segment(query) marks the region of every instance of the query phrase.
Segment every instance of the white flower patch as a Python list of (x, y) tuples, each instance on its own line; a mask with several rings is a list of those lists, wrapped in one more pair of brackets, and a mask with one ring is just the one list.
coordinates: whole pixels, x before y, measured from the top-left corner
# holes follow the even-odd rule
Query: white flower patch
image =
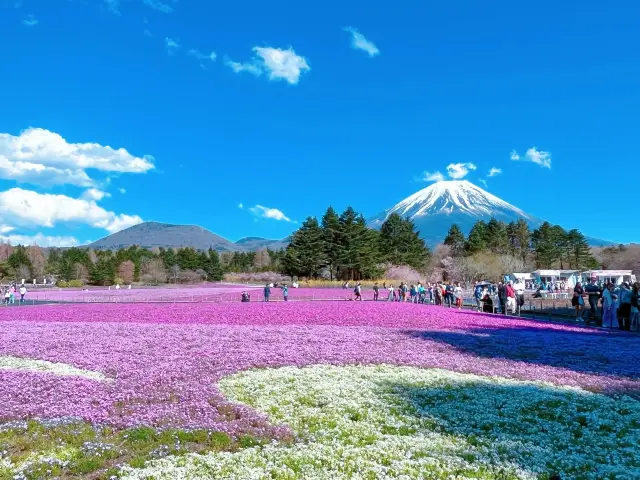
[(563, 478), (640, 478), (640, 402), (626, 396), (615, 399), (574, 388), (558, 387), (543, 383), (518, 381), (461, 374), (443, 370), (388, 366), (337, 366), (318, 365), (304, 368), (290, 367), (243, 372), (221, 380), (220, 387), (227, 396), (268, 414), (274, 423), (289, 425), (298, 437), (293, 444), (277, 443), (230, 452), (172, 457), (150, 462), (142, 469), (126, 468), (123, 472), (128, 479), (302, 479), (306, 480), (459, 478), (494, 479), (539, 479), (556, 472)]
[(47, 361), (17, 357), (7, 356), (0, 356), (0, 370), (13, 370), (34, 372), (47, 373), (60, 376), (75, 376), (97, 381), (111, 381), (111, 379), (99, 372), (80, 369), (68, 364), (60, 363), (55, 363)]

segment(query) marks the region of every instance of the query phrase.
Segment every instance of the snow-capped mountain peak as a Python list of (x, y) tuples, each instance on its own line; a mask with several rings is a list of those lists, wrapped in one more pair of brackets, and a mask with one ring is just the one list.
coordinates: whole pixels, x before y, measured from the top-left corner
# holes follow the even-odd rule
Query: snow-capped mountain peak
[(482, 217), (502, 214), (507, 210), (517, 216), (529, 218), (524, 212), (473, 184), (465, 180), (450, 180), (437, 182), (419, 191), (397, 204), (386, 212), (387, 216), (394, 212), (402, 216), (412, 218), (432, 214), (443, 214), (464, 213), (476, 217)]
[(526, 220), (532, 228), (537, 228), (541, 221), (466, 180), (450, 180), (437, 182), (415, 193), (368, 221), (370, 227), (379, 228), (392, 213), (396, 213), (405, 218), (411, 219), (428, 244), (434, 245), (442, 241), (450, 227), (455, 223), (465, 235), (478, 220), (489, 221), (492, 217), (508, 223), (522, 218)]

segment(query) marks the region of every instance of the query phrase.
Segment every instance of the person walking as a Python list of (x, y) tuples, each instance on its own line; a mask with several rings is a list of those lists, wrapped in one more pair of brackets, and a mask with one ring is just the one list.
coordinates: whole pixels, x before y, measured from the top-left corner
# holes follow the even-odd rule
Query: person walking
[(362, 301), (362, 298), (361, 285), (359, 281), (354, 288), (355, 300), (358, 301)]
[(271, 289), (269, 284), (267, 283), (264, 288), (264, 300), (265, 302), (269, 302), (270, 301)]
[(21, 297), (20, 299), (20, 303), (24, 303), (24, 298), (27, 292), (27, 290), (24, 284), (22, 284), (19, 291)]
[(377, 282), (376, 282), (373, 287), (373, 299), (374, 301), (378, 301), (379, 293), (379, 287)]
[(460, 310), (462, 309), (463, 301), (463, 291), (461, 286), (459, 282), (455, 284), (453, 295), (454, 293), (456, 307)]

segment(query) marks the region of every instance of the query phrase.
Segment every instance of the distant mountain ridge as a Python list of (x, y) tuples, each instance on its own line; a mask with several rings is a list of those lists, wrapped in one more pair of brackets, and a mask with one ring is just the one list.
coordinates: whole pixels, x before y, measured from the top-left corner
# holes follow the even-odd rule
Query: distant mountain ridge
[(89, 248), (101, 250), (114, 250), (137, 245), (144, 248), (152, 248), (156, 247), (173, 248), (189, 247), (199, 250), (207, 250), (211, 248), (219, 252), (252, 251), (267, 248), (274, 250), (287, 247), (287, 240), (274, 240), (257, 237), (247, 237), (239, 240), (235, 243), (199, 226), (193, 225), (179, 225), (154, 222), (144, 222), (115, 233), (88, 245)]
[[(480, 220), (488, 221), (493, 217), (506, 223), (516, 221), (521, 218), (527, 221), (531, 229), (538, 228), (544, 221), (530, 215), (466, 180), (437, 182), (417, 192), (369, 220), (368, 225), (373, 228), (379, 228), (392, 213), (396, 213), (405, 218), (411, 218), (424, 241), (432, 247), (443, 241), (452, 224), (456, 223), (463, 233), (467, 235), (475, 223)], [(612, 245), (612, 242), (587, 237), (587, 241), (592, 246)]]

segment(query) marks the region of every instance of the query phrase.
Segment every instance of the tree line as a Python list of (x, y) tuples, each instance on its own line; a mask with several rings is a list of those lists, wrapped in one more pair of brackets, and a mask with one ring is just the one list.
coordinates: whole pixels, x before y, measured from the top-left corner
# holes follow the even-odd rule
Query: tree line
[(219, 253), (215, 250), (199, 251), (189, 247), (179, 248), (154, 248), (150, 250), (136, 246), (116, 250), (95, 250), (78, 247), (61, 249), (57, 248), (44, 249), (37, 246), (11, 246), (7, 244), (0, 244), (0, 279), (16, 281), (36, 279), (40, 283), (46, 278), (78, 286), (88, 283), (99, 285), (125, 284), (141, 281), (147, 283), (214, 281), (222, 280), (225, 273), (232, 272), (244, 273), (248, 272), (279, 271), (285, 252), (266, 249), (250, 252), (227, 252)]
[(484, 252), (488, 252), (498, 255), (508, 254), (521, 260), (524, 265), (532, 259), (537, 268), (544, 269), (558, 268), (565, 269), (585, 270), (598, 267), (598, 263), (593, 254), (585, 236), (576, 228), (568, 231), (559, 226), (545, 222), (538, 228), (531, 231), (527, 222), (523, 218), (515, 222), (506, 223), (491, 217), (489, 222), (481, 221), (476, 222), (466, 237), (457, 225), (452, 225), (443, 243), (450, 247), (454, 256), (471, 256)]
[(325, 273), (332, 279), (351, 279), (355, 280), (379, 278), (385, 264), (407, 265), (417, 269), (424, 269), (431, 254), (412, 221), (394, 213), (388, 217), (379, 230), (368, 228), (363, 215), (348, 206), (340, 215), (330, 206), (319, 221), (316, 217), (308, 217), (293, 235), (284, 255), (282, 266), (282, 273), (292, 276), (316, 278)]

